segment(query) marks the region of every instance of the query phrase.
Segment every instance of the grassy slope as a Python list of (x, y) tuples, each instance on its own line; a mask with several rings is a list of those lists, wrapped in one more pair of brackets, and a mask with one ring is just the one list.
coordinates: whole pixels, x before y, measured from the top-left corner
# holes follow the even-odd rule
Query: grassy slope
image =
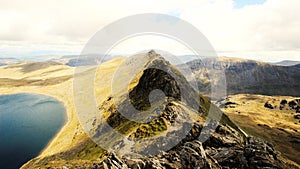
[[(94, 160), (100, 158), (104, 151), (91, 141), (87, 135), (83, 131), (78, 121), (75, 109), (73, 97), (73, 80), (74, 68), (58, 64), (51, 64), (51, 66), (43, 65), (38, 69), (38, 65), (34, 64), (34, 69), (27, 71), (29, 67), (33, 63), (20, 63), (12, 65), (0, 67), (0, 95), (6, 94), (25, 93), (36, 93), (51, 96), (62, 102), (65, 107), (68, 119), (65, 125), (36, 159), (31, 160), (28, 164), (23, 166), (23, 168), (34, 168), (36, 162), (36, 166), (46, 161), (53, 161), (47, 165), (62, 164), (67, 164), (66, 160), (73, 164), (83, 164), (87, 166), (92, 164)], [(97, 78), (105, 79), (106, 84), (102, 84), (108, 88), (95, 88), (98, 97), (96, 99), (100, 102), (110, 94), (110, 90), (109, 88), (114, 71), (121, 62), (121, 59), (116, 59), (103, 65), (97, 73), (97, 77), (95, 82), (97, 82)], [(57, 78), (65, 77), (66, 76), (72, 77), (61, 81), (57, 81)], [(56, 81), (56, 83), (42, 83), (40, 82), (49, 81)], [(39, 83), (31, 83), (34, 81)], [(76, 159), (70, 161), (68, 159)], [(86, 72), (85, 73), (89, 74), (88, 70)], [(86, 79), (82, 78), (83, 82)]]
[[(73, 99), (73, 93), (72, 88), (73, 82), (72, 78), (62, 81), (57, 84), (28, 84), (27, 82), (31, 80), (36, 80), (41, 81), (49, 79), (58, 78), (64, 76), (73, 76), (74, 68), (69, 67), (62, 65), (52, 65), (51, 67), (43, 66), (43, 69), (27, 72), (22, 71), (23, 67), (27, 63), (23, 63), (13, 66), (8, 66), (0, 67), (0, 94), (10, 94), (27, 92), (48, 95), (53, 97), (64, 103), (68, 117), (66, 124), (51, 142), (43, 151), (38, 158), (34, 159), (24, 166), (24, 168), (34, 168), (40, 165), (38, 163), (47, 163), (47, 161), (51, 161), (46, 166), (56, 165), (58, 166), (69, 163), (81, 165), (83, 164), (87, 166), (91, 165), (96, 161), (93, 161), (103, 157), (100, 155), (106, 152), (96, 146), (86, 135), (82, 130), (78, 122), (75, 111)], [(114, 71), (122, 61), (122, 59), (115, 59), (103, 65), (99, 68), (95, 77), (95, 89), (97, 104), (100, 104), (110, 95), (111, 91), (110, 86)], [(224, 123), (228, 123), (235, 128), (235, 125), (225, 116), (223, 117)], [(10, 80), (11, 86), (6, 86), (2, 85), (6, 79), (14, 79)], [(14, 85), (15, 79), (19, 80), (18, 83), (23, 82), (21, 85)], [(230, 113), (229, 116), (233, 118), (233, 121), (237, 121), (234, 116), (230, 116)], [(103, 84), (99, 84), (100, 80), (100, 77)], [(84, 82), (84, 78), (80, 79)], [(206, 100), (204, 101), (208, 102), (210, 101)]]
[(222, 110), (236, 123), (249, 134), (263, 138), (270, 142), (274, 144), (277, 149), (278, 150), (283, 153), (283, 155), (296, 162), (300, 164), (300, 125), (300, 121), (293, 118), (295, 111), (290, 110), (268, 109), (263, 106), (268, 100), (274, 105), (279, 106), (280, 101), (283, 99), (292, 99), (292, 97), (286, 96), (268, 96), (258, 95), (241, 94), (229, 96), (229, 100), (238, 104), (231, 108), (226, 108)]
[[(59, 82), (54, 83), (50, 84), (41, 83), (39, 84), (33, 84), (26, 82), (34, 80), (41, 81), (55, 79), (58, 77), (69, 76), (73, 76), (74, 69), (63, 65), (42, 66), (42, 69), (37, 70), (28, 72), (27, 73), (23, 71), (24, 67), (28, 68), (27, 62), (14, 65), (10, 66), (6, 66), (0, 67), (0, 94), (31, 93), (36, 93), (51, 96), (55, 98), (63, 103), (65, 107), (68, 119), (64, 126), (56, 136), (41, 153), (39, 157), (44, 157), (59, 153), (65, 151), (69, 150), (73, 146), (78, 145), (84, 140), (88, 138), (82, 131), (78, 123), (75, 113), (73, 99), (72, 82), (72, 78)], [(7, 81), (11, 84), (9, 85), (2, 85), (8, 82)], [(18, 85), (15, 84), (16, 80), (18, 80)]]

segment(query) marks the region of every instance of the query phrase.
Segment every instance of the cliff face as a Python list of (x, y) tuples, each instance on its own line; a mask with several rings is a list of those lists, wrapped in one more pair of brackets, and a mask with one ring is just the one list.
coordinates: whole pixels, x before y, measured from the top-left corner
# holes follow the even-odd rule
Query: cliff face
[(200, 81), (201, 81), (199, 90), (202, 92), (209, 93), (209, 82), (210, 80), (214, 81), (219, 79), (210, 79), (207, 72), (212, 71), (219, 69), (223, 69), (226, 75), (227, 89), (227, 93), (230, 94), (246, 93), (253, 94), (276, 95), (283, 95), (300, 96), (300, 89), (299, 91), (300, 84), (300, 71), (299, 67), (295, 66), (283, 66), (273, 65), (265, 63), (242, 59), (224, 58), (207, 58), (200, 60), (196, 60), (186, 63), (193, 71), (196, 75), (195, 77)]
[[(196, 91), (179, 71), (158, 54), (153, 51), (140, 55), (142, 61), (144, 57), (148, 59), (136, 76), (131, 81), (128, 90), (124, 92), (120, 86), (116, 93), (111, 93), (98, 105), (99, 113), (103, 115), (104, 119), (113, 130), (109, 130), (107, 126), (103, 126), (102, 119), (95, 119), (89, 122), (92, 127), (89, 132), (93, 139), (101, 142), (103, 147), (110, 147), (113, 151), (107, 152), (97, 146), (89, 139), (83, 140), (80, 145), (75, 145), (68, 150), (57, 154), (37, 158), (26, 164), (23, 168), (36, 168), (40, 167), (59, 168), (149, 168), (157, 169), (172, 168), (276, 168), (295, 168), (297, 167), (287, 162), (275, 151), (272, 145), (252, 137), (249, 137), (238, 128), (227, 116), (223, 115), (219, 122), (213, 119), (222, 113), (217, 107), (213, 105)], [(130, 60), (122, 65), (126, 70), (134, 70), (133, 64), (137, 64), (140, 60)], [(213, 114), (207, 117), (210, 108)], [(122, 134), (117, 136), (114, 131)], [(128, 78), (124, 75), (120, 79), (124, 78)], [(79, 136), (74, 137), (75, 141)]]

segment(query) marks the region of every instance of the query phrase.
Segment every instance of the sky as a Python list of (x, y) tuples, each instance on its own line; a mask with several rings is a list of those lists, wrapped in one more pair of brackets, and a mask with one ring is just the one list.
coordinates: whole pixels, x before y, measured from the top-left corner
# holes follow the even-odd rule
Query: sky
[(234, 3), (234, 8), (242, 8), (246, 6), (253, 5), (260, 5), (265, 3), (267, 1), (265, 0), (235, 0)]
[[(47, 0), (43, 1), (37, 0), (0, 0), (0, 57), (25, 57), (76, 54), (80, 54), (84, 46), (95, 33), (106, 25), (126, 16), (144, 13), (159, 13), (166, 14), (178, 17), (192, 24), (204, 34), (216, 51), (218, 56), (238, 57), (272, 62), (284, 60), (300, 60), (300, 0), (184, 0), (166, 0), (162, 1), (156, 0), (111, 0), (107, 1), (93, 0), (79, 1), (81, 0)], [(176, 55), (190, 54), (185, 47), (165, 37), (143, 36), (126, 40), (112, 50), (111, 53), (130, 54), (149, 48), (159, 48)]]

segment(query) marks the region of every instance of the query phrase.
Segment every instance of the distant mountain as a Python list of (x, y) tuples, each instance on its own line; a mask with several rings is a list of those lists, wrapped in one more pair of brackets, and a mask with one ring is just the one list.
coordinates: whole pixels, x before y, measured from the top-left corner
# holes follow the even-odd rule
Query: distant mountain
[(102, 61), (101, 59), (103, 58), (98, 55), (94, 55), (90, 54), (92, 55), (86, 55), (82, 56), (78, 55), (66, 55), (59, 58), (60, 59), (50, 60), (53, 61), (57, 62), (73, 67), (82, 66), (86, 66), (97, 65), (101, 62), (103, 62), (120, 57), (124, 57), (122, 56), (112, 55), (106, 56)]
[(48, 68), (62, 65), (62, 64), (55, 62), (22, 62), (22, 63), (14, 65), (10, 65), (5, 69), (12, 68), (19, 68), (22, 72), (27, 73), (28, 73), (39, 70)]
[(296, 64), (298, 65), (294, 65), (293, 67), (300, 68), (300, 64)]
[(56, 59), (57, 61), (60, 56), (50, 55), (44, 55), (46, 56), (40, 55), (42, 56), (27, 56), (15, 58), (13, 57), (3, 57), (1, 58), (0, 56), (0, 65), (8, 65), (17, 63), (22, 62), (41, 62), (39, 63), (44, 62), (55, 62)]
[(246, 93), (253, 94), (276, 95), (283, 95), (300, 96), (300, 71), (299, 66), (284, 66), (272, 65), (267, 63), (250, 60), (233, 58), (222, 57), (220, 58), (205, 58), (201, 60), (196, 60), (186, 63), (192, 70), (195, 75), (195, 78), (199, 85), (199, 91), (208, 94), (210, 93), (210, 82), (215, 82), (221, 79), (209, 79), (209, 72), (214, 74), (214, 70), (220, 69), (224, 69), (226, 77), (227, 89), (227, 93), (230, 94)]
[(18, 59), (11, 57), (3, 57), (1, 58), (0, 59), (1, 60), (8, 60), (13, 61), (14, 60), (18, 60)]
[(295, 65), (300, 64), (300, 61), (286, 60), (283, 61), (274, 63), (270, 63), (274, 65), (287, 66), (291, 66)]
[(9, 57), (3, 57), (5, 58), (0, 58), (0, 66), (2, 66), (10, 64), (19, 62), (19, 60), (15, 58)]
[(62, 59), (71, 59), (69, 58), (73, 59), (78, 58), (79, 55), (65, 55), (59, 58)]
[(200, 58), (196, 55), (182, 55), (178, 57), (180, 58), (179, 59), (183, 62), (185, 63), (196, 59), (198, 59)]
[(38, 56), (26, 57), (18, 59), (14, 58), (0, 58), (0, 66), (8, 65), (20, 62), (40, 62), (38, 63), (46, 62), (44, 63), (50, 62), (54, 62), (62, 64), (73, 67), (82, 66), (87, 66), (98, 65), (101, 61), (101, 63), (112, 59), (124, 57), (125, 56), (117, 55), (109, 55), (105, 57), (104, 58), (105, 59), (101, 60), (102, 58), (98, 55), (94, 55), (90, 54), (92, 55), (86, 55), (82, 56), (78, 55), (66, 55), (59, 57), (61, 56)]

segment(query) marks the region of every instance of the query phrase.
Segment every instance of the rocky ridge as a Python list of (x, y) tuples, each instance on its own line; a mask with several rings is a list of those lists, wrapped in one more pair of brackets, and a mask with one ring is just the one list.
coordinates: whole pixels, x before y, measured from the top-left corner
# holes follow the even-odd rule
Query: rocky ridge
[[(178, 168), (298, 168), (291, 164), (287, 163), (274, 148), (271, 144), (257, 138), (245, 136), (241, 131), (234, 129), (235, 125), (230, 126), (227, 121), (223, 119), (220, 123), (213, 120), (208, 124), (205, 123), (205, 116), (208, 107), (206, 105), (197, 110), (192, 110), (198, 113), (198, 120), (192, 123), (192, 128), (183, 140), (180, 141), (176, 146), (169, 150), (159, 152), (159, 154), (147, 157), (135, 158), (130, 158), (126, 156), (120, 157), (113, 153), (107, 156), (104, 161), (100, 163), (97, 167), (102, 168), (149, 168), (153, 169)], [(159, 88), (164, 92), (168, 100), (173, 100), (164, 107), (163, 113), (159, 117), (162, 123), (157, 123), (161, 126), (164, 126), (163, 131), (167, 131), (167, 139), (176, 140), (176, 135), (174, 135), (168, 130), (176, 120), (184, 117), (180, 111), (179, 104), (176, 100), (180, 100), (180, 90), (172, 78), (167, 76), (166, 72), (162, 72), (152, 69), (146, 67), (142, 76), (140, 77), (139, 82), (131, 91), (130, 95), (133, 102), (139, 109), (148, 109), (141, 106), (149, 107), (149, 100), (145, 99), (149, 95), (149, 91)], [(132, 130), (131, 137), (139, 137), (144, 138), (152, 135), (139, 127), (137, 130)], [(114, 120), (109, 120), (112, 122), (121, 121), (121, 123), (112, 123), (115, 128), (127, 122), (121, 115), (111, 114), (108, 118), (114, 117)], [(164, 66), (171, 66), (163, 59), (159, 57), (150, 62), (156, 64), (164, 64)], [(215, 132), (210, 130), (206, 131), (202, 129), (208, 125), (217, 126)], [(200, 136), (201, 130), (206, 135), (212, 134), (207, 141), (202, 142), (203, 137)], [(152, 130), (152, 122), (143, 125), (145, 130)], [(202, 105), (209, 104), (204, 102), (204, 98), (198, 96)], [(152, 143), (151, 149), (159, 148), (160, 145), (154, 145), (157, 143)], [(191, 101), (194, 98), (187, 95), (182, 98), (188, 97)], [(181, 76), (182, 83), (188, 84)], [(147, 54), (153, 55), (154, 51), (151, 51)], [(193, 107), (186, 106), (191, 110)], [(190, 87), (189, 90), (194, 91)], [(151, 127), (144, 127), (150, 125)], [(161, 134), (159, 132), (155, 134)]]
[(119, 158), (116, 154), (111, 154), (95, 168), (140, 168), (155, 169), (198, 168), (276, 168), (296, 168), (296, 166), (291, 165), (283, 161), (277, 151), (275, 151), (272, 145), (261, 140), (251, 137), (248, 138), (247, 144), (242, 143), (240, 135), (229, 127), (223, 125), (219, 125), (216, 131), (207, 142), (203, 143), (200, 142), (197, 136), (202, 127), (200, 123), (196, 123), (187, 138), (180, 143), (180, 144), (169, 151), (161, 153), (153, 157), (138, 159)]
[[(49, 157), (44, 157), (36, 162), (29, 163), (25, 168), (36, 168), (40, 167), (57, 168), (118, 168), (122, 169), (129, 168), (161, 169), (168, 168), (265, 168), (297, 168), (297, 166), (289, 162), (278, 153), (271, 144), (253, 137), (249, 137), (236, 126), (226, 115), (222, 115), (220, 122), (215, 121), (213, 117), (218, 115), (221, 111), (208, 100), (191, 87), (186, 79), (171, 65), (158, 54), (152, 50), (144, 55), (151, 58), (130, 88), (128, 97), (122, 95), (118, 102), (114, 102), (115, 96), (110, 96), (103, 102), (99, 104), (99, 111), (105, 118), (108, 124), (115, 130), (126, 136), (126, 141), (122, 138), (117, 138), (117, 144), (111, 146), (117, 151), (109, 152), (97, 150), (98, 158), (93, 160), (89, 160), (89, 153), (96, 152), (97, 145), (91, 144), (91, 140), (87, 140), (81, 144), (84, 149), (89, 148), (85, 156), (71, 158), (69, 155), (75, 156), (81, 154), (82, 150), (78, 148)], [(130, 103), (138, 110), (149, 111), (149, 121), (142, 123), (131, 121), (118, 111), (118, 107), (122, 105), (124, 109)], [(147, 140), (143, 142), (136, 141), (133, 145), (132, 152), (137, 153), (144, 152), (148, 156), (131, 156), (127, 154), (121, 153), (122, 147), (125, 147), (126, 142), (134, 141), (137, 139)], [(94, 127), (92, 132), (95, 138), (99, 137), (99, 134), (103, 128), (99, 125), (98, 118), (91, 122)], [(163, 91), (163, 100), (151, 100), (149, 94), (156, 89)], [(177, 143), (170, 149), (160, 149), (166, 145), (160, 143), (164, 141)], [(209, 123), (206, 123), (208, 110), (212, 109), (214, 114), (212, 115)], [(164, 71), (152, 68), (157, 66), (164, 69)], [(106, 134), (106, 138), (113, 138), (112, 135)], [(216, 130), (206, 130), (215, 126)], [(186, 136), (183, 138), (179, 137), (180, 133)], [(179, 88), (179, 83), (185, 87)], [(165, 103), (160, 105), (160, 101)], [(208, 138), (204, 142), (203, 138)], [(109, 144), (111, 139), (107, 139)], [(168, 74), (173, 72), (172, 76)]]

